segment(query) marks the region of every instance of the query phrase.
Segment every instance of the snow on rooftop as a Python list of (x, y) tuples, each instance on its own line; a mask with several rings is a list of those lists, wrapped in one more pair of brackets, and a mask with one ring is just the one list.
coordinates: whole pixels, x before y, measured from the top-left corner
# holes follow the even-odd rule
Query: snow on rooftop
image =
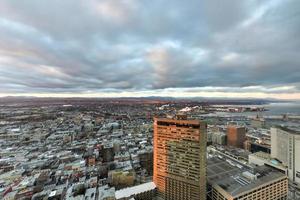
[(52, 191), (49, 196), (50, 197), (54, 197), (56, 195), (56, 191)]
[(21, 129), (19, 128), (12, 128), (14, 129), (10, 129), (10, 131), (15, 132), (20, 132)]
[(188, 112), (192, 110), (192, 108), (188, 107), (181, 109), (180, 112)]
[(155, 186), (154, 182), (149, 182), (140, 185), (116, 191), (115, 195), (116, 199), (127, 198), (131, 197), (133, 195), (139, 194), (144, 192), (152, 190), (156, 188), (156, 184)]

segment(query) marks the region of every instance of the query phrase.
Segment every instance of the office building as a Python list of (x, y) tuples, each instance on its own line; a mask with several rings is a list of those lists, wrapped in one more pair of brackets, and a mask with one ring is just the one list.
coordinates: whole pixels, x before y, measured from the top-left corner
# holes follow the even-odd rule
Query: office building
[(289, 145), (288, 137), (289, 133), (279, 128), (271, 128), (271, 157), (276, 159), (280, 161), (283, 165), (287, 166), (288, 162), (288, 143)]
[(162, 118), (163, 119), (155, 118), (154, 121), (154, 182), (156, 184), (158, 193), (158, 199), (173, 200), (206, 200), (206, 133), (207, 127), (206, 123), (196, 120), (187, 120), (186, 117), (178, 116), (174, 119)]
[(280, 161), (285, 165), (288, 167), (288, 172), (289, 178), (293, 183), (297, 184), (300, 189), (300, 132), (295, 130), (290, 129), (285, 127), (276, 127), (271, 129), (271, 154), (272, 158), (275, 158)]
[[(246, 145), (249, 145), (247, 150), (251, 152), (251, 153), (262, 152), (269, 153), (270, 155), (271, 151), (271, 146), (268, 144), (262, 144), (257, 142), (253, 142), (249, 141), (250, 142)], [(245, 148), (246, 150), (246, 147)]]
[(286, 200), (288, 193), (288, 179), (286, 175), (282, 172), (270, 167), (264, 166), (260, 166), (252, 168), (238, 164), (231, 160), (226, 160), (214, 156), (209, 158), (207, 162), (208, 166), (207, 172), (208, 182), (208, 199), (211, 200)]
[(290, 134), (289, 135), (288, 156), (288, 170), (289, 178), (293, 183), (297, 184), (297, 187), (300, 188), (300, 134), (299, 132), (297, 133), (293, 132)]
[(227, 137), (225, 133), (221, 132), (212, 132), (211, 135), (211, 140), (212, 144), (222, 145), (226, 145), (226, 140), (227, 140), (226, 136)]
[(229, 125), (227, 129), (227, 145), (233, 147), (239, 148), (243, 148), (245, 140), (246, 140), (246, 131), (245, 127), (241, 127), (233, 125)]

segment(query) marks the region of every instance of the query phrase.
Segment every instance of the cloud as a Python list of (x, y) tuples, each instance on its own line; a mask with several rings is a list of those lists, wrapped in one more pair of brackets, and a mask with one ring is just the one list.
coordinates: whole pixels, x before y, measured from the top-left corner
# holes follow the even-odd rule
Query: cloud
[(111, 92), (142, 95), (155, 94), (167, 94), (171, 88), (172, 94), (190, 95), (192, 90), (194, 96), (209, 93), (216, 95), (243, 93), (254, 97), (258, 93), (269, 95), (294, 96), (300, 94), (300, 59), (298, 55), (300, 46), (300, 16), (299, 12), (300, 4), (297, 0), (282, 0), (246, 1), (234, 0), (227, 2), (220, 0), (191, 0), (187, 2), (179, 0), (170, 1), (110, 0), (92, 1), (75, 0), (32, 1), (2, 0), (0, 6), (0, 94), (74, 94), (112, 94)]

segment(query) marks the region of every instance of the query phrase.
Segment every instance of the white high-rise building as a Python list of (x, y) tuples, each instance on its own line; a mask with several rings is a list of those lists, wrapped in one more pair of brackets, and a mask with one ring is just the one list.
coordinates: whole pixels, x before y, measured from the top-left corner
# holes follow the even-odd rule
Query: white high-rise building
[(277, 127), (271, 129), (271, 157), (276, 159), (280, 161), (285, 165), (287, 166), (289, 179), (294, 183), (300, 188), (300, 132), (290, 129), (283, 127)]
[(274, 158), (275, 158), (282, 162), (283, 165), (287, 166), (288, 164), (288, 137), (289, 133), (280, 129), (281, 128), (271, 128), (271, 157)]
[(298, 184), (298, 185), (300, 189), (300, 135), (299, 133), (297, 134), (289, 134), (289, 138), (288, 153), (289, 153), (288, 158), (288, 171), (289, 179)]

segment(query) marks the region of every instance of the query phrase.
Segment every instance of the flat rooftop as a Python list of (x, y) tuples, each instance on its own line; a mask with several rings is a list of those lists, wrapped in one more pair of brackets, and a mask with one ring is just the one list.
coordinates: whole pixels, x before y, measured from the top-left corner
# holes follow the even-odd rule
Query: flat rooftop
[(219, 186), (232, 196), (234, 197), (238, 196), (244, 192), (251, 190), (259, 186), (280, 178), (286, 178), (285, 174), (281, 173), (281, 172), (269, 167), (263, 166), (252, 168), (244, 166), (238, 164), (233, 161), (222, 159), (218, 157), (210, 157), (207, 161), (207, 173), (208, 183), (211, 185), (217, 184)]
[(300, 133), (300, 126), (282, 126), (279, 125), (275, 126), (275, 127), (287, 132), (290, 132), (288, 133), (299, 135)]
[(134, 195), (136, 195), (145, 192), (153, 190), (156, 188), (156, 184), (155, 186), (154, 182), (149, 182), (140, 185), (116, 191), (115, 195), (116, 199), (128, 198)]
[(274, 166), (279, 167), (281, 169), (286, 169), (286, 167), (281, 163), (277, 160), (271, 157), (271, 155), (267, 153), (263, 152), (257, 152), (252, 154), (251, 155), (250, 153), (249, 158), (252, 157), (257, 158), (263, 160), (268, 164), (270, 164)]

